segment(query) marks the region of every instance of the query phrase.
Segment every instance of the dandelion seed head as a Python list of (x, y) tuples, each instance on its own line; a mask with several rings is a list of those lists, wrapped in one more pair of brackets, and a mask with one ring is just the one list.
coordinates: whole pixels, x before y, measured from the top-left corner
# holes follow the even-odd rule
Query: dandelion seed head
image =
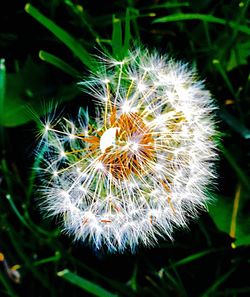
[(113, 252), (122, 252), (127, 249), (134, 251), (139, 245), (150, 246), (155, 245), (159, 237), (173, 238), (173, 232), (176, 227), (185, 227), (189, 219), (196, 216), (200, 209), (205, 209), (207, 201), (206, 188), (211, 186), (216, 175), (214, 169), (214, 161), (217, 157), (216, 147), (212, 137), (216, 134), (213, 112), (215, 108), (210, 94), (204, 87), (202, 82), (198, 81), (196, 73), (186, 65), (145, 50), (138, 49), (122, 61), (102, 59), (102, 72), (83, 83), (88, 92), (98, 100), (96, 125), (91, 125), (87, 113), (72, 121), (62, 118), (43, 127), (50, 132), (48, 137), (43, 137), (39, 147), (46, 146), (41, 165), (42, 172), (51, 172), (52, 178), (48, 178), (45, 173), (42, 182), (43, 206), (50, 214), (60, 216), (64, 230), (78, 240), (90, 243), (97, 249), (105, 248)]
[(65, 151), (61, 150), (60, 153), (61, 158), (67, 157), (66, 156), (66, 155)]

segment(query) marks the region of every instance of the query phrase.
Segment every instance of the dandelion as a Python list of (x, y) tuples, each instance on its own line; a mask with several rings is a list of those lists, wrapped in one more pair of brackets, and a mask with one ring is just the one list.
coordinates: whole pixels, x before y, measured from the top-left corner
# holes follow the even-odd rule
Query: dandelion
[(183, 64), (163, 56), (140, 49), (136, 52), (132, 52), (124, 61), (102, 60), (102, 71), (81, 84), (97, 101), (97, 117), (95, 121), (90, 120), (87, 112), (81, 109), (77, 119), (73, 121), (63, 118), (47, 121), (43, 125), (43, 136), (38, 150), (42, 148), (42, 162), (40, 166), (42, 185), (42, 207), (47, 213), (60, 219), (64, 230), (73, 235), (75, 239), (89, 243), (96, 249), (105, 248), (111, 251), (123, 252), (126, 248), (134, 251), (139, 245), (150, 246), (156, 244), (159, 237), (168, 237), (172, 239), (174, 228), (186, 226), (189, 219), (195, 216), (200, 209), (205, 209), (207, 201), (206, 189), (214, 179), (214, 160), (217, 154), (213, 138), (215, 134), (215, 126), (213, 114), (214, 106), (209, 91), (205, 90), (202, 82), (198, 80), (195, 71)]

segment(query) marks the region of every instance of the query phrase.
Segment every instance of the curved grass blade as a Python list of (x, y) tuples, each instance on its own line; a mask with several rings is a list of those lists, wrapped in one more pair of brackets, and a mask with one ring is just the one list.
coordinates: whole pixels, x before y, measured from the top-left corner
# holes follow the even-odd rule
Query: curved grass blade
[(244, 139), (250, 139), (250, 129), (249, 129), (234, 116), (232, 115), (223, 108), (221, 106), (220, 110), (220, 114), (219, 114), (222, 119), (223, 120), (235, 131), (241, 135)]
[(205, 291), (201, 296), (202, 297), (210, 297), (214, 296), (215, 291), (221, 284), (227, 280), (236, 269), (236, 267), (233, 267), (233, 268), (223, 275), (217, 278), (217, 279), (212, 286)]
[(80, 73), (68, 64), (59, 58), (54, 55), (42, 50), (40, 51), (39, 52), (39, 56), (41, 60), (48, 62), (48, 63), (53, 65), (71, 76), (75, 77), (79, 77), (80, 75)]
[(215, 17), (211, 15), (191, 13), (190, 14), (176, 13), (178, 14), (174, 14), (159, 18), (155, 19), (152, 23), (160, 23), (173, 22), (191, 20), (200, 20), (206, 22), (215, 23), (225, 25), (227, 25), (233, 29), (237, 29), (237, 30), (250, 35), (250, 29), (248, 26), (244, 25), (240, 25), (239, 23), (231, 21), (227, 21), (227, 20), (221, 18)]
[(220, 145), (220, 148), (224, 156), (227, 160), (231, 166), (234, 170), (242, 184), (246, 189), (249, 193), (250, 191), (250, 189), (249, 178), (243, 170), (238, 165), (234, 157), (228, 149), (227, 149), (222, 145)]
[(229, 91), (231, 92), (233, 96), (237, 98), (237, 94), (236, 93), (234, 90), (233, 86), (230, 81), (226, 72), (223, 68), (219, 60), (218, 59), (214, 59), (212, 62), (215, 66), (217, 70), (220, 74), (228, 87)]
[(237, 217), (239, 209), (240, 200), (241, 196), (241, 186), (240, 183), (237, 187), (235, 196), (233, 206), (232, 216), (231, 220), (230, 229), (229, 235), (233, 238), (237, 237), (236, 236), (237, 222)]
[(203, 257), (216, 251), (217, 250), (212, 249), (208, 249), (210, 250), (207, 250), (193, 254), (182, 259), (172, 264), (172, 266), (176, 267), (188, 264), (189, 263)]
[(117, 297), (118, 295), (111, 293), (98, 285), (92, 282), (73, 273), (67, 269), (64, 270), (57, 273), (58, 276), (61, 277), (74, 285), (75, 285), (92, 294), (98, 297)]
[(28, 223), (27, 223), (25, 219), (21, 214), (14, 203), (14, 202), (10, 194), (8, 194), (7, 193), (6, 198), (8, 201), (11, 207), (15, 214), (23, 225), (29, 229), (32, 230)]
[(33, 266), (38, 266), (53, 262), (58, 262), (61, 258), (61, 253), (58, 251), (56, 251), (54, 256), (49, 257), (44, 259), (38, 260), (33, 263)]
[(95, 71), (96, 67), (95, 66), (95, 62), (93, 58), (82, 46), (79, 42), (68, 33), (57, 25), (52, 21), (48, 18), (42, 14), (34, 7), (29, 3), (28, 2), (25, 6), (25, 11), (29, 14), (55, 35), (58, 39), (62, 41), (65, 45), (69, 47), (74, 54), (81, 60), (83, 64), (89, 68), (90, 70)]
[(14, 291), (14, 290), (11, 285), (9, 280), (5, 277), (1, 271), (0, 272), (0, 282), (3, 286), (5, 288), (6, 294), (12, 297), (18, 297), (18, 296)]
[(34, 276), (45, 288), (49, 288), (50, 287), (49, 282), (47, 276), (35, 267), (32, 264), (30, 260), (30, 255), (29, 255), (24, 252), (25, 248), (26, 247), (21, 246), (22, 242), (20, 235), (14, 229), (11, 224), (7, 223), (6, 222), (6, 226), (8, 226), (9, 230), (8, 235), (10, 239), (11, 243), (15, 249), (16, 252), (21, 261), (24, 263), (22, 266), (25, 266)]

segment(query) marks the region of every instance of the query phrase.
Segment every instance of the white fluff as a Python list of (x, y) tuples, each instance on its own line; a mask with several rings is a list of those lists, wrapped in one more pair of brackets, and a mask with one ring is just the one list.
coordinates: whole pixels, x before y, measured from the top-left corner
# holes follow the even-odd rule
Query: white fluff
[(213, 164), (216, 157), (216, 148), (212, 138), (215, 134), (215, 126), (212, 114), (214, 107), (210, 94), (196, 78), (196, 73), (185, 65), (154, 53), (150, 54), (145, 50), (138, 50), (123, 61), (103, 60), (100, 74), (92, 77), (82, 83), (91, 95), (99, 100), (96, 126), (89, 124), (87, 115), (80, 115), (74, 122), (63, 118), (44, 123), (44, 134), (39, 147), (43, 155), (40, 167), (42, 182), (42, 207), (51, 215), (55, 215), (61, 219), (65, 231), (73, 235), (75, 239), (89, 242), (97, 249), (104, 247), (111, 251), (123, 252), (127, 247), (133, 252), (138, 245), (150, 246), (155, 244), (159, 236), (172, 238), (173, 228), (186, 226), (188, 219), (195, 216), (198, 209), (204, 208), (208, 199), (205, 193), (207, 187), (214, 178)]

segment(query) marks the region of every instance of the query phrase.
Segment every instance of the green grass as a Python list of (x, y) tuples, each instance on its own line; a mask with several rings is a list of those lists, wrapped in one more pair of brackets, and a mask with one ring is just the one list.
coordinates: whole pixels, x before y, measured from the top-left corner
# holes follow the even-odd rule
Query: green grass
[(159, 23), (174, 22), (192, 20), (199, 20), (205, 22), (214, 23), (223, 25), (228, 26), (235, 30), (240, 31), (249, 35), (250, 33), (250, 29), (248, 26), (242, 25), (236, 22), (230, 21), (209, 15), (203, 14), (193, 13), (187, 14), (177, 13), (179, 14), (174, 14), (160, 18), (155, 19), (152, 23)]
[(71, 49), (74, 54), (78, 57), (85, 66), (92, 70), (95, 70), (94, 62), (93, 59), (86, 49), (74, 38), (68, 33), (42, 14), (34, 7), (29, 3), (25, 5), (25, 11), (28, 13), (49, 30), (67, 46)]
[(80, 77), (80, 73), (72, 67), (70, 65), (54, 55), (42, 50), (39, 53), (39, 58), (53, 65), (73, 77)]
[(57, 273), (58, 276), (62, 278), (76, 286), (77, 286), (90, 293), (96, 296), (101, 297), (114, 297), (119, 295), (113, 294), (110, 292), (84, 278), (80, 277), (74, 273), (70, 272), (68, 269), (64, 269), (64, 270)]

